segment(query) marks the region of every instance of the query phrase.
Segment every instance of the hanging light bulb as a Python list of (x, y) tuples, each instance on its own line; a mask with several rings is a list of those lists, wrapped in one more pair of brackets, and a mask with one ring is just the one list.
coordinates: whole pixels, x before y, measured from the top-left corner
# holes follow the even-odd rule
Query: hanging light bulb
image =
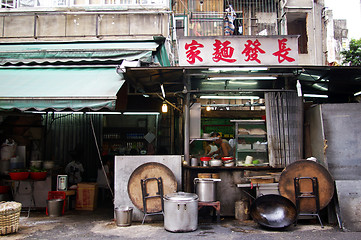
[(165, 101), (164, 100), (162, 107), (162, 111), (163, 113), (167, 113), (168, 111), (168, 107)]
[(210, 101), (208, 101), (207, 104), (208, 104), (206, 107), (206, 111), (211, 111), (211, 106), (208, 106), (210, 105)]

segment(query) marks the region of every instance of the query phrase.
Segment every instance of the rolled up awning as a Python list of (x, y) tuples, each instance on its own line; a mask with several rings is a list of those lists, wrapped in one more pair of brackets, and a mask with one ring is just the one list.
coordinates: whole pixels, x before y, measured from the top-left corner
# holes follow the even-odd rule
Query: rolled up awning
[(54, 43), (25, 43), (21, 44), (5, 43), (0, 44), (0, 65), (23, 63), (35, 63), (78, 62), (92, 62), (96, 61), (100, 62), (105, 61), (119, 61), (125, 59), (130, 61), (135, 60), (140, 60), (144, 62), (151, 62), (153, 52), (157, 50), (159, 44), (153, 41), (121, 41), (117, 42), (104, 42)]
[(29, 110), (36, 110), (41, 111), (47, 110), (59, 111), (66, 110), (81, 111), (87, 109), (95, 111), (102, 109), (107, 109), (114, 110), (116, 106), (117, 94), (125, 81), (122, 76), (118, 74), (115, 67), (74, 67), (26, 68), (21, 68), (4, 68), (0, 69), (0, 110), (12, 110), (17, 109), (22, 111)]

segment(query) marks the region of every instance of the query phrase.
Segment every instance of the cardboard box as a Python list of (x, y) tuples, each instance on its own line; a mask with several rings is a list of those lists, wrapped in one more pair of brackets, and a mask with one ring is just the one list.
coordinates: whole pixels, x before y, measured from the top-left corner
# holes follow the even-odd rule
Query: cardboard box
[(78, 210), (91, 210), (91, 211), (95, 210), (97, 206), (98, 188), (96, 183), (78, 183), (77, 186), (78, 186), (77, 190), (76, 201), (76, 205), (75, 209)]
[(266, 150), (267, 148), (267, 143), (253, 143), (253, 149), (258, 150)]

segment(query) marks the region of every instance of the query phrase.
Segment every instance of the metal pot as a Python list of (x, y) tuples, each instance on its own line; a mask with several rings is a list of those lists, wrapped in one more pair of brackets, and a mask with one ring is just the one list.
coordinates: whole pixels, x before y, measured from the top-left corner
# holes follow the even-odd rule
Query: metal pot
[(164, 202), (164, 227), (167, 231), (176, 232), (186, 232), (195, 231), (198, 226), (198, 195), (191, 193), (180, 192), (176, 192), (178, 193), (173, 193), (163, 196)]
[(220, 179), (204, 178), (205, 179), (199, 178), (195, 178), (194, 181), (196, 193), (199, 197), (199, 201), (202, 202), (212, 202), (216, 201), (216, 182), (219, 181), (220, 181)]

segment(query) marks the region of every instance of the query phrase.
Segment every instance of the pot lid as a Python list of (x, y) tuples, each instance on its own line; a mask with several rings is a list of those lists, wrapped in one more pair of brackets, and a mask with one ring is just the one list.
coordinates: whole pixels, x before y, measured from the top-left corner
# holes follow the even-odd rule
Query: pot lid
[(164, 196), (164, 199), (168, 200), (177, 201), (189, 201), (198, 200), (198, 195), (193, 193), (179, 192), (175, 192), (177, 193), (172, 193)]

